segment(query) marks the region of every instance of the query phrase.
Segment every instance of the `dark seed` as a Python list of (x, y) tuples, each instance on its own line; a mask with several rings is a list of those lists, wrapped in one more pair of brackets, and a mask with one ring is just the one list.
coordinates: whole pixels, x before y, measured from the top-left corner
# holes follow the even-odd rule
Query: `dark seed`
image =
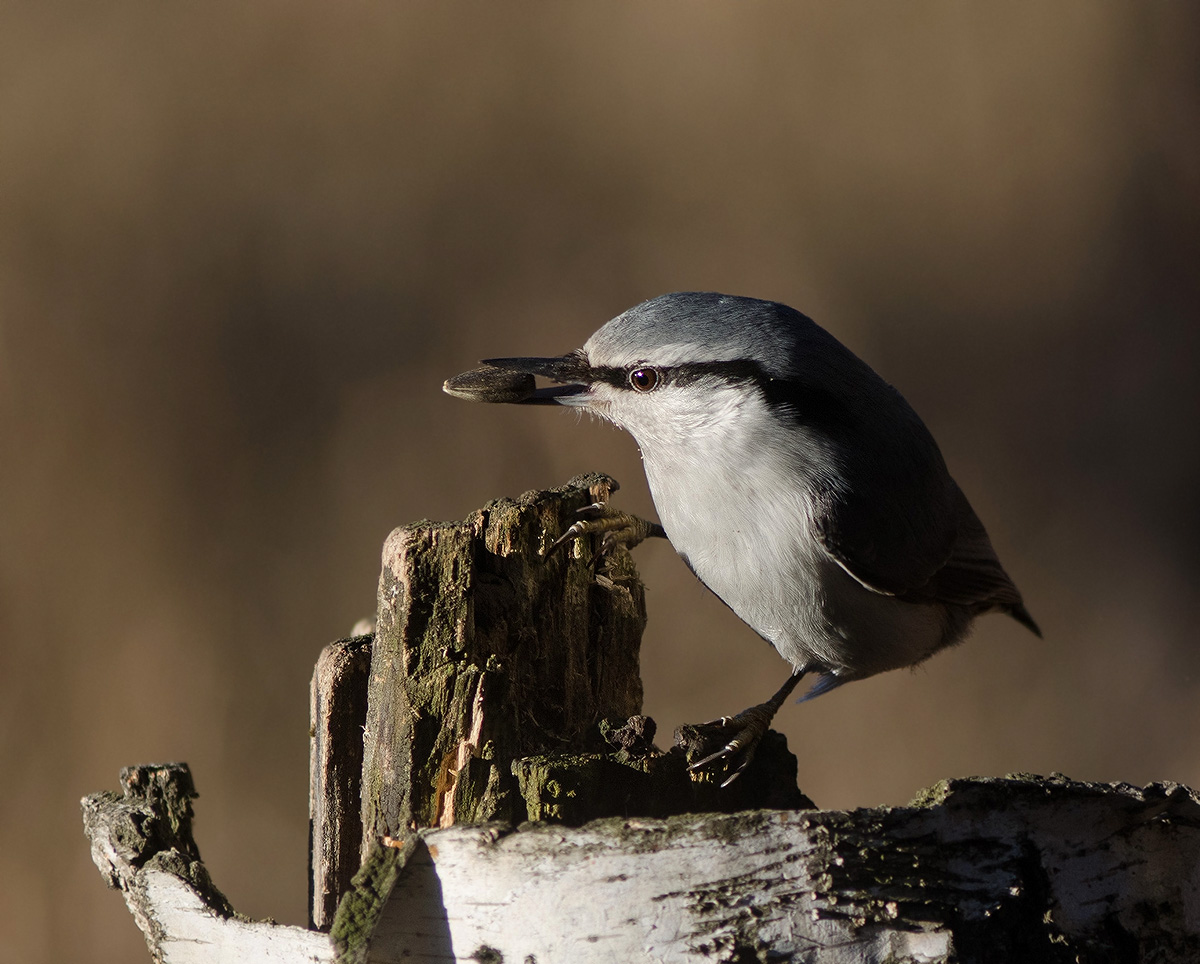
[(485, 366), (454, 376), (444, 382), (443, 390), (452, 396), (473, 401), (496, 403), (517, 402), (529, 397), (535, 392), (536, 380), (532, 374), (516, 372)]

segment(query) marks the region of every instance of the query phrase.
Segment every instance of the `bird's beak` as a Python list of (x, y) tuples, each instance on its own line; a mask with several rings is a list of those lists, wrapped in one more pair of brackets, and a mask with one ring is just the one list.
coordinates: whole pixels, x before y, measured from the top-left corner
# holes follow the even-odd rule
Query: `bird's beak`
[(571, 398), (587, 393), (592, 376), (589, 364), (580, 353), (571, 353), (563, 356), (543, 358), (525, 357), (485, 359), (482, 364), (501, 370), (544, 377), (559, 384), (548, 387), (536, 389), (525, 397), (516, 401), (522, 404), (572, 404)]

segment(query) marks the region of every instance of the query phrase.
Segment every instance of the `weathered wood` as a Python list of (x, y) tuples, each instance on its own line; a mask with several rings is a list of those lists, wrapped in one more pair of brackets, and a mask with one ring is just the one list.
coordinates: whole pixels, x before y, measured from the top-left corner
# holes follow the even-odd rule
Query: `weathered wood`
[(363, 773), (363, 849), (382, 836), (400, 837), (414, 828), (524, 816), (511, 760), (544, 753), (602, 751), (598, 723), (606, 717), (624, 719), (639, 712), (642, 694), (637, 651), (645, 622), (644, 591), (625, 549), (617, 549), (606, 562), (604, 578), (596, 579), (592, 549), (583, 539), (549, 555), (550, 545), (574, 522), (578, 509), (607, 497), (617, 484), (607, 476), (591, 475), (556, 489), (493, 502), (460, 524), (420, 523), (395, 530), (385, 544), (369, 687)]
[(326, 931), (331, 926), (337, 903), (360, 866), (361, 815), (362, 733), (367, 704), (367, 687), (373, 635), (363, 635), (333, 642), (324, 648), (315, 667), (310, 690), (310, 823), (309, 926)]
[[(556, 754), (519, 758), (511, 763), (524, 807), (523, 820), (556, 822), (574, 826), (608, 815), (662, 817), (685, 813), (708, 812), (730, 813), (748, 809), (774, 808), (809, 809), (816, 805), (796, 787), (797, 759), (788, 749), (784, 735), (768, 730), (750, 767), (730, 786), (722, 787), (718, 778), (710, 774), (691, 774), (683, 751), (675, 747), (665, 753), (654, 749), (643, 755), (620, 752), (568, 755)], [(649, 718), (633, 717), (631, 723)]]
[(1191, 964), (1200, 958), (1200, 796), (1177, 784), (1104, 785), (1030, 776), (946, 781), (924, 792), (908, 807), (847, 811), (775, 810), (593, 821), (580, 829), (551, 824), (457, 826), (376, 844), (340, 908), (331, 934), (239, 919), (209, 880), (190, 835), (191, 776), (181, 764), (123, 770), (124, 794), (98, 793), (82, 801), (95, 863), (110, 883), (121, 888), (157, 962), (334, 961), (353, 961), (630, 962), (789, 962), (811, 964), (1062, 964), (1068, 962)]
[(265, 922), (251, 922), (237, 915), (209, 878), (192, 835), (192, 800), (197, 796), (187, 764), (129, 766), (121, 771), (122, 793), (102, 792), (82, 799), (85, 831), (90, 840), (93, 860), (109, 885), (122, 890), (127, 906), (145, 937), (152, 959), (159, 964), (257, 964), (265, 962), (333, 962), (335, 950), (327, 934)]
[(701, 814), (658, 820), (602, 820), (576, 830), (548, 825), (461, 827), (423, 832), (399, 874), (397, 857), (384, 857), (396, 886), (380, 913), (369, 952), (371, 962), (531, 961), (626, 962), (764, 961), (827, 964), (990, 962), (1181, 962), (1200, 961), (1200, 797), (1180, 785), (1095, 785), (1054, 777), (947, 781), (927, 791), (910, 807), (851, 811), (760, 811), (729, 815)]

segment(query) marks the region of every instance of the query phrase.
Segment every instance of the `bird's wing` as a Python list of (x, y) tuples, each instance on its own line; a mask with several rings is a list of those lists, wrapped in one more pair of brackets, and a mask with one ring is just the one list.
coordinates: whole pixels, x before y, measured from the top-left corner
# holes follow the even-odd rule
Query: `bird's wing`
[[(941, 505), (943, 513), (941, 524), (927, 511), (908, 517), (871, 518), (843, 501), (817, 521), (823, 544), (840, 566), (867, 588), (911, 602), (938, 603), (963, 606), (979, 611), (994, 609), (1006, 611), (1040, 635), (1040, 631), (1025, 609), (1019, 592), (999, 561), (985, 529), (959, 487), (947, 476), (946, 504), (934, 494), (933, 505)], [(876, 526), (873, 539), (867, 527)], [(847, 523), (852, 519), (859, 523), (856, 527)]]
[(1026, 609), (1020, 592), (1001, 564), (984, 527), (961, 491), (955, 486), (958, 535), (949, 559), (927, 583), (901, 596), (912, 601), (932, 601), (966, 606), (980, 611), (998, 609), (1008, 613), (1040, 637), (1041, 631)]
[(882, 459), (868, 463), (869, 445), (847, 452), (838, 475), (816, 493), (814, 520), (819, 541), (842, 568), (869, 590), (898, 596), (928, 583), (950, 558), (958, 536), (955, 508), (956, 487), (928, 433), (914, 433), (907, 445), (897, 445)]
[(1021, 601), (1020, 594), (1000, 563), (984, 527), (961, 491), (954, 485), (957, 536), (951, 553), (947, 561), (926, 584), (912, 588), (911, 595), (915, 598), (928, 598), (935, 601), (968, 606), (986, 604), (1001, 606), (1018, 605)]

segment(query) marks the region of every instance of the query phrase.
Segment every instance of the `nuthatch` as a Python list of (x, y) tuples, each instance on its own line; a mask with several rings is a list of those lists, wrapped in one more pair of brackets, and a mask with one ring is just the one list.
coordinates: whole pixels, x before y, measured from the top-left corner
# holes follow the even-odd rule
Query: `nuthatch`
[[(640, 448), (649, 485), (666, 536), (697, 577), (795, 668), (786, 683), (767, 703), (705, 725), (720, 748), (692, 765), (699, 768), (729, 756), (733, 779), (745, 767), (776, 711), (806, 673), (819, 677), (804, 699), (884, 671), (915, 665), (964, 638), (976, 615), (993, 611), (1007, 613), (1040, 635), (974, 511), (946, 468), (937, 443), (902, 396), (824, 329), (786, 305), (741, 297), (695, 292), (667, 294), (643, 303), (604, 324), (581, 349), (560, 357), (489, 359), (484, 368), (446, 382), (448, 393), (478, 400), (560, 404), (593, 413), (631, 432)], [(631, 517), (606, 508), (573, 527), (574, 533), (626, 528)], [(555, 386), (536, 390), (533, 375), (548, 378)]]

